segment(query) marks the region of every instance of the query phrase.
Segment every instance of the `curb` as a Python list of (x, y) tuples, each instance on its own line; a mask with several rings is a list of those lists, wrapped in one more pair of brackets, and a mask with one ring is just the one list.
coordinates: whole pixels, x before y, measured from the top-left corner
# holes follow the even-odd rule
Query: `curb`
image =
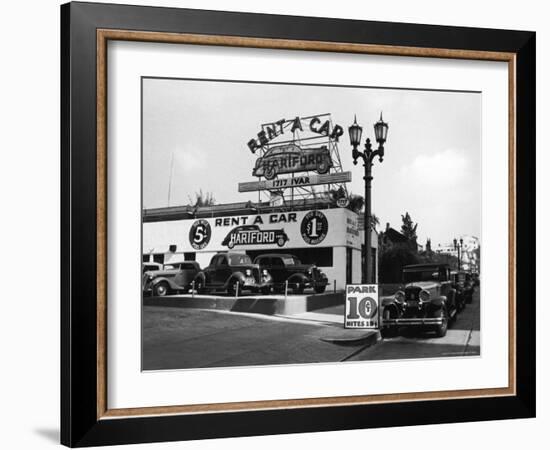
[(270, 315), (292, 315), (338, 305), (344, 304), (344, 293), (326, 293), (322, 294), (303, 295), (287, 297), (281, 296), (267, 296), (227, 297), (208, 295), (197, 295), (193, 296), (189, 294), (158, 297), (143, 297), (143, 306), (154, 306), (188, 308), (209, 309), (263, 314)]
[(365, 344), (369, 346), (373, 345), (382, 340), (380, 330), (372, 330), (362, 331), (351, 329), (341, 329), (330, 330), (332, 335), (320, 337), (319, 339), (323, 341), (340, 345), (350, 345)]

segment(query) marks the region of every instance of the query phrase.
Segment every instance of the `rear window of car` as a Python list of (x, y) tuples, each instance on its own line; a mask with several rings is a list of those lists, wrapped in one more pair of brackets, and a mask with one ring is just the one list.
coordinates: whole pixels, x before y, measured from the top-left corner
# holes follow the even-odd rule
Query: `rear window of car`
[(299, 265), (300, 263), (300, 261), (296, 258), (292, 256), (286, 256), (281, 258), (285, 266), (290, 265)]
[(252, 260), (251, 260), (250, 256), (246, 255), (247, 254), (244, 254), (240, 255), (230, 255), (230, 265), (243, 265), (252, 264)]

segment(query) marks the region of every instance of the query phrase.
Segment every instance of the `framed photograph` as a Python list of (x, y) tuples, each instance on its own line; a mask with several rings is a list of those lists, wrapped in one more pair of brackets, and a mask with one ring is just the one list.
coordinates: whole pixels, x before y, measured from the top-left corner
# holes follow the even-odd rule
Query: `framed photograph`
[(62, 117), (61, 442), (70, 447), (535, 417), (535, 33), (530, 32), (71, 2), (61, 7)]

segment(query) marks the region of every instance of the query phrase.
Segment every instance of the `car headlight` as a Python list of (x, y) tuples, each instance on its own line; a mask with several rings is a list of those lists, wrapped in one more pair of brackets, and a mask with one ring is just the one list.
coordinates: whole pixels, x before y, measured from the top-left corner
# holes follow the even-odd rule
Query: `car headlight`
[(269, 276), (269, 274), (267, 270), (265, 269), (262, 270), (262, 275), (265, 277)]
[(251, 269), (246, 269), (246, 276), (250, 277), (252, 274), (252, 273)]
[(394, 296), (396, 302), (400, 303), (404, 303), (405, 299), (405, 293), (402, 291), (400, 290), (396, 292)]
[(428, 291), (424, 290), (422, 290), (419, 295), (419, 297), (422, 302), (426, 302), (430, 300), (430, 294)]

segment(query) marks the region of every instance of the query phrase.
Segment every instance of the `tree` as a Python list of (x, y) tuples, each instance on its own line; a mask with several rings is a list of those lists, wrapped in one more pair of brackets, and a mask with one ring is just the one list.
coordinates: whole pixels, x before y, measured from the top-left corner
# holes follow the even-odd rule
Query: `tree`
[(203, 193), (202, 189), (200, 189), (199, 192), (195, 192), (195, 201), (189, 195), (189, 202), (191, 206), (195, 207), (211, 206), (215, 204), (215, 199), (212, 192)]
[[(365, 202), (364, 196), (359, 195), (351, 193), (348, 196), (349, 203), (346, 208), (358, 214), (364, 212)], [(341, 187), (338, 189), (330, 189), (328, 192), (329, 196), (334, 204), (340, 198), (344, 198), (346, 194), (345, 190)], [(379, 220), (375, 214), (371, 214), (371, 227), (374, 231), (379, 224)]]
[(407, 211), (402, 217), (402, 221), (401, 232), (408, 240), (416, 245), (417, 240), (417, 236), (416, 231), (419, 223), (414, 224), (409, 213)]
[(379, 255), (379, 283), (399, 283), (401, 280), (403, 266), (418, 263), (420, 259), (416, 253), (405, 243), (401, 243), (397, 244), (392, 244), (391, 246), (383, 248)]

